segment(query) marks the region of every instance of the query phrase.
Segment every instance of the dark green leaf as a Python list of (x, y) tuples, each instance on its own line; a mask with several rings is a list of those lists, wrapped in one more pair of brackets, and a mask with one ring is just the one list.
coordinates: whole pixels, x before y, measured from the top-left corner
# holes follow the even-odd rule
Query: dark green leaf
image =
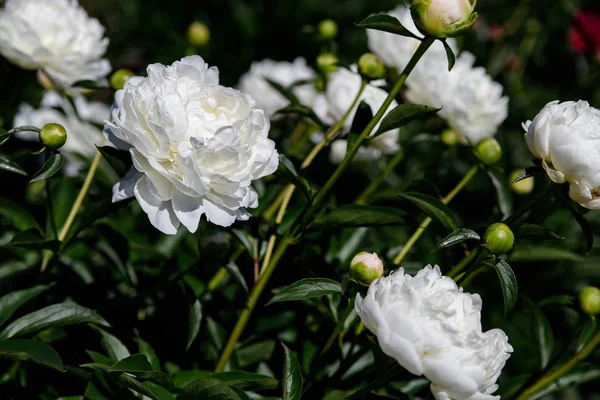
[(109, 326), (108, 322), (91, 310), (73, 303), (62, 303), (49, 306), (26, 315), (14, 321), (5, 328), (0, 334), (0, 338), (5, 339), (17, 336), (20, 336), (39, 331), (43, 329), (60, 327), (70, 325), (89, 323), (98, 325)]
[(454, 221), (454, 215), (450, 209), (440, 200), (430, 196), (417, 193), (403, 193), (401, 192), (397, 195), (415, 204), (432, 219), (441, 223), (448, 229), (453, 231), (457, 229), (456, 223)]
[(291, 161), (286, 157), (282, 154), (280, 154), (279, 159), (279, 166), (276, 172), (277, 176), (301, 189), (308, 199), (312, 199), (312, 189), (308, 181), (299, 175), (298, 174), (296, 169)]
[(539, 349), (541, 366), (542, 370), (547, 366), (552, 354), (554, 346), (554, 338), (552, 329), (546, 317), (540, 308), (532, 304), (532, 310), (534, 314), (536, 336)]
[(597, 326), (596, 319), (590, 319), (586, 324), (578, 340), (576, 348), (576, 352), (579, 353), (589, 342), (597, 332)]
[(4, 144), (11, 136), (11, 133), (3, 129), (0, 129), (0, 145)]
[(542, 307), (550, 305), (555, 305), (568, 306), (573, 304), (573, 297), (569, 295), (555, 295), (542, 300), (538, 303), (538, 307)]
[(239, 268), (236, 263), (230, 262), (226, 264), (224, 268), (226, 268), (227, 272), (232, 276), (234, 280), (240, 284), (246, 293), (250, 292), (249, 291), (248, 286), (243, 275), (242, 274)]
[(442, 40), (443, 45), (447, 56), (448, 64), (448, 71), (451, 71), (455, 65), (456, 59), (455, 55), (452, 49), (448, 44), (446, 40)]
[(505, 316), (513, 308), (517, 300), (518, 288), (516, 277), (513, 271), (507, 262), (503, 260), (501, 260), (494, 266), (500, 280), (501, 285), (503, 294)]
[(589, 221), (572, 206), (572, 203), (568, 208), (573, 216), (576, 220), (583, 232), (584, 236), (586, 240), (587, 248), (588, 255), (593, 246), (594, 236), (592, 227)]
[(440, 242), (436, 247), (437, 250), (444, 248), (460, 243), (466, 240), (480, 240), (480, 235), (473, 231), (465, 228), (461, 228), (456, 230), (449, 235)]
[(243, 230), (237, 229), (231, 229), (231, 233), (237, 238), (247, 251), (250, 256), (254, 258), (255, 256), (254, 245), (257, 239), (252, 236), (247, 232)]
[(543, 246), (533, 246), (517, 245), (510, 254), (510, 261), (537, 261), (541, 260), (564, 261), (574, 261), (581, 262), (585, 258), (570, 251), (555, 247)]
[(267, 389), (272, 389), (278, 386), (278, 380), (268, 376), (254, 373), (239, 371), (232, 371), (230, 372), (226, 372), (211, 374), (209, 378), (217, 379), (232, 387), (237, 387), (249, 391), (255, 391)]
[(404, 27), (397, 18), (386, 14), (381, 14), (368, 17), (356, 25), (359, 27), (383, 31), (403, 36), (409, 37), (420, 40), (420, 38), (415, 35)]
[(427, 118), (437, 113), (440, 109), (435, 108), (430, 106), (414, 104), (401, 104), (396, 107), (387, 113), (383, 119), (379, 128), (369, 139), (372, 139), (388, 131), (402, 127), (413, 121)]
[(22, 231), (35, 228), (41, 232), (41, 228), (33, 216), (23, 207), (8, 199), (0, 198), (0, 215), (5, 218), (11, 221), (13, 226)]
[(10, 160), (0, 158), (0, 170), (5, 170), (5, 171), (14, 173), (26, 176), (28, 175), (18, 164)]
[(325, 129), (326, 126), (315, 113), (312, 108), (306, 106), (301, 104), (291, 104), (279, 110), (275, 114), (298, 114), (311, 120), (317, 124), (321, 129)]
[(297, 104), (301, 103), (299, 101), (291, 89), (287, 88), (280, 84), (279, 83), (267, 78), (264, 79), (269, 83), (270, 87), (271, 86), (288, 100), (292, 104)]
[(23, 231), (16, 234), (12, 239), (6, 246), (13, 247), (17, 247), (38, 250), (42, 250), (44, 249), (49, 250), (56, 251), (60, 245), (60, 242), (57, 240), (47, 240), (41, 236), (37, 229), (28, 229), (30, 230)]
[(267, 304), (268, 305), (276, 302), (293, 301), (303, 300), (323, 296), (329, 294), (341, 293), (341, 284), (333, 280), (322, 278), (308, 278), (296, 282), (284, 288), (275, 295)]
[(498, 177), (496, 172), (489, 169), (487, 169), (486, 172), (492, 183), (495, 188), (498, 206), (500, 211), (504, 217), (508, 216), (512, 214), (513, 204), (512, 199), (512, 195), (509, 187)]
[(73, 86), (74, 87), (82, 88), (87, 89), (108, 89), (108, 86), (100, 82), (98, 82), (91, 80), (82, 80), (74, 83)]
[(24, 304), (49, 288), (51, 286), (43, 285), (39, 285), (32, 288), (11, 292), (0, 298), (0, 326), (4, 324), (16, 310)]
[(520, 172), (514, 180), (513, 183), (515, 183), (523, 180), (533, 176), (538, 173), (543, 172), (544, 172), (544, 169), (540, 166), (532, 166), (526, 168)]
[(161, 386), (158, 385), (153, 382), (143, 382), (142, 384), (159, 400), (175, 400), (175, 397), (166, 389)]
[(182, 371), (178, 371), (172, 374), (173, 381), (175, 388), (180, 389), (197, 380), (207, 378), (212, 375), (213, 375), (213, 371), (199, 370), (186, 370)]
[(119, 150), (113, 147), (107, 146), (99, 147), (101, 146), (96, 146), (99, 152), (103, 155), (105, 159), (108, 163), (119, 176), (122, 177), (129, 171), (132, 166), (132, 161), (131, 156), (129, 152), (123, 150)]
[(86, 350), (86, 352), (90, 357), (92, 359), (93, 363), (99, 364), (103, 364), (109, 367), (115, 363), (109, 358), (103, 354), (94, 351)]
[[(373, 118), (373, 112), (371, 108), (366, 101), (360, 101), (352, 122), (350, 131), (358, 136), (367, 126)], [(350, 149), (354, 143), (349, 139), (347, 148)]]
[(146, 356), (142, 354), (136, 354), (125, 358), (119, 361), (108, 369), (109, 372), (128, 372), (133, 373), (141, 371), (145, 372), (152, 371), (152, 367), (149, 362)]
[(405, 223), (404, 217), (407, 213), (394, 208), (352, 204), (337, 207), (328, 213), (317, 217), (309, 227), (314, 230), (335, 229), (346, 227), (378, 226), (395, 225), (401, 225)]
[(117, 338), (103, 329), (97, 327), (95, 328), (101, 335), (101, 343), (103, 347), (113, 362), (117, 362), (131, 355), (129, 351), (125, 345)]
[(587, 382), (597, 380), (600, 376), (600, 369), (592, 364), (586, 363), (581, 363), (565, 374), (564, 375), (533, 395), (527, 400), (535, 400), (540, 399), (552, 393), (563, 390), (568, 387), (581, 384)]
[(52, 154), (44, 164), (40, 170), (32, 177), (29, 183), (31, 183), (49, 178), (58, 172), (64, 163), (64, 156), (58, 152)]
[(160, 363), (158, 358), (154, 350), (149, 343), (139, 337), (135, 340), (138, 342), (138, 349), (139, 353), (145, 355), (152, 367), (152, 370), (160, 370)]
[(529, 375), (520, 375), (513, 378), (507, 380), (501, 384), (499, 389), (494, 395), (501, 396), (502, 400), (503, 398), (512, 399), (518, 393), (521, 388), (527, 381), (529, 379)]
[(188, 318), (189, 322), (188, 331), (188, 337), (186, 347), (186, 352), (190, 347), (199, 333), (202, 317), (202, 307), (200, 302), (197, 298), (189, 309)]
[(187, 385), (177, 396), (177, 400), (241, 400), (235, 391), (219, 380), (210, 378), (197, 380)]
[(266, 361), (270, 360), (276, 344), (274, 340), (265, 340), (257, 343), (253, 343), (240, 349), (236, 350), (237, 361), (240, 368), (244, 368), (257, 363), (261, 361)]
[(301, 396), (302, 392), (303, 380), (299, 363), (296, 356), (286, 345), (282, 343), (282, 346), (284, 350), (284, 361), (282, 385), (283, 393), (283, 400), (299, 400)]
[(30, 361), (53, 368), (59, 371), (64, 371), (62, 360), (53, 348), (42, 342), (34, 340), (4, 340), (0, 341), (0, 359), (17, 360)]
[(544, 227), (540, 225), (525, 223), (519, 225), (515, 231), (515, 237), (534, 236), (540, 236), (544, 237), (557, 239), (564, 240), (564, 238), (549, 229)]

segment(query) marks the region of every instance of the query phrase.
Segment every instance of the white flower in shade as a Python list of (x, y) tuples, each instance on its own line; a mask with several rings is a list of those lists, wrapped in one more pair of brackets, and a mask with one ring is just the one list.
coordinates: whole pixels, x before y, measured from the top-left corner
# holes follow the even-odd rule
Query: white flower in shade
[[(75, 110), (69, 102), (57, 92), (50, 91), (45, 93), (39, 108), (35, 109), (28, 104), (21, 104), (14, 120), (14, 127), (29, 125), (40, 128), (49, 123), (57, 123), (63, 126), (67, 132), (67, 141), (61, 149), (67, 160), (65, 173), (70, 176), (76, 175), (85, 165), (80, 156), (91, 157), (96, 153), (96, 145), (102, 143), (102, 129), (97, 125), (103, 125), (105, 120), (110, 117), (110, 107), (104, 103), (96, 102), (89, 102), (82, 96), (74, 98)], [(24, 140), (38, 141), (38, 134), (33, 132), (20, 132), (15, 135)]]
[(44, 68), (57, 86), (67, 88), (77, 81), (86, 80), (101, 81), (111, 70), (109, 62), (102, 58), (108, 45), (108, 38), (103, 38), (104, 29), (98, 20), (89, 17), (85, 10), (79, 6), (76, 0), (7, 0), (3, 9), (0, 9), (0, 53), (12, 62), (26, 69)]
[(148, 77), (131, 77), (125, 84), (124, 88), (116, 93), (112, 113), (112, 121), (106, 124), (105, 131), (110, 141), (118, 147), (130, 151), (134, 166), (113, 189), (113, 202), (134, 196), (155, 227), (164, 233), (175, 234), (181, 223), (191, 232), (196, 232), (202, 214), (215, 225), (229, 226), (237, 220), (246, 220), (251, 216), (246, 209), (258, 206), (257, 194), (251, 186), (252, 181), (273, 173), (278, 167), (278, 155), (273, 141), (268, 138), (270, 123), (264, 112), (249, 95), (220, 85), (217, 67), (208, 66), (200, 56), (189, 56), (168, 66), (154, 64), (147, 67)]
[[(350, 107), (356, 96), (359, 92), (362, 80), (357, 72), (341, 68), (329, 75), (329, 80), (325, 94), (318, 96), (314, 103), (314, 110), (321, 120), (328, 124), (332, 124), (341, 119)], [(385, 133), (366, 143), (359, 150), (354, 160), (360, 162), (375, 160), (386, 154), (393, 154), (400, 149), (398, 142), (399, 129), (395, 129)], [(373, 113), (376, 113), (383, 104), (388, 95), (386, 91), (376, 86), (377, 80), (367, 85), (353, 109), (346, 120), (342, 130), (342, 136), (350, 132), (354, 117), (361, 101), (369, 105)], [(339, 164), (344, 158), (347, 146), (347, 139), (336, 139), (331, 146), (330, 159), (332, 163)], [(398, 106), (397, 102), (393, 100), (387, 112)], [(379, 127), (380, 123), (375, 126), (372, 134), (376, 132)]]
[[(368, 29), (367, 32), (368, 40), (368, 44), (370, 51), (379, 57), (386, 66), (396, 69), (401, 72), (405, 68), (421, 42), (416, 39), (376, 30)], [(435, 41), (423, 56), (415, 68), (420, 69), (422, 64), (439, 64), (439, 68), (448, 68), (447, 59), (445, 50), (441, 41)], [(411, 15), (410, 9), (404, 5), (401, 5), (386, 14), (398, 19), (403, 26), (418, 37), (423, 37), (417, 29)], [(454, 51), (457, 52), (457, 45), (455, 39), (448, 39), (447, 42)]]
[(267, 59), (252, 63), (249, 71), (241, 77), (238, 87), (242, 92), (250, 94), (257, 102), (260, 107), (264, 109), (267, 115), (272, 118), (275, 113), (289, 104), (289, 100), (269, 84), (268, 79), (281, 85), (286, 88), (295, 85), (292, 90), (294, 94), (303, 105), (311, 106), (317, 94), (312, 81), (315, 79), (315, 73), (306, 63), (306, 59), (298, 57), (292, 62), (283, 61), (279, 62)]
[(593, 108), (585, 101), (574, 102), (563, 102), (555, 101), (547, 104), (534, 119), (523, 124), (526, 131), (525, 138), (530, 151), (537, 158), (542, 160), (542, 164), (550, 179), (558, 184), (569, 183), (570, 190), (569, 194), (572, 199), (584, 207), (591, 209), (600, 209), (600, 110)]
[(414, 71), (406, 82), (407, 90), (405, 94), (407, 99), (413, 103), (443, 108), (437, 114), (447, 121), (448, 125), (459, 134), (463, 143), (475, 145), (482, 140), (494, 136), (498, 128), (506, 118), (508, 114), (508, 97), (502, 95), (502, 85), (492, 80), (483, 67), (473, 67), (475, 59), (471, 53), (461, 52), (452, 71), (448, 72), (444, 64), (426, 62), (422, 67)]
[(482, 302), (479, 295), (464, 293), (451, 278), (443, 277), (438, 266), (432, 267), (428, 265), (415, 276), (406, 275), (402, 269), (372, 283), (365, 298), (357, 294), (355, 306), (356, 311), (367, 328), (376, 336), (382, 350), (410, 372), (416, 375), (423, 375), (431, 381), (431, 389), (436, 399), (473, 400), (501, 399), (493, 394), (498, 388), (496, 382), (512, 350), (505, 333), (500, 328), (482, 332), (481, 315)]

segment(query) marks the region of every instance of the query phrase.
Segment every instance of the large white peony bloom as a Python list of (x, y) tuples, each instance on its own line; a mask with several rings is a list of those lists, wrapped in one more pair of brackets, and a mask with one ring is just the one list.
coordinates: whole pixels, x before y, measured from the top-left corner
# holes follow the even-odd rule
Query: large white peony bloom
[(530, 151), (537, 158), (542, 160), (542, 164), (546, 172), (552, 181), (560, 184), (568, 182), (570, 189), (569, 195), (576, 202), (589, 209), (600, 209), (600, 110), (593, 108), (585, 101), (574, 102), (563, 102), (555, 101), (547, 104), (534, 119), (523, 124), (526, 131), (525, 138)]
[[(89, 102), (82, 96), (74, 98), (75, 110), (69, 102), (57, 92), (50, 91), (45, 93), (39, 108), (35, 110), (30, 104), (21, 104), (14, 120), (14, 127), (28, 125), (40, 128), (49, 123), (57, 123), (65, 127), (67, 134), (67, 141), (60, 151), (67, 159), (65, 173), (70, 176), (76, 175), (84, 166), (80, 156), (91, 157), (96, 153), (96, 145), (102, 143), (102, 129), (97, 125), (102, 125), (110, 115), (110, 106), (99, 102)], [(38, 134), (33, 132), (20, 132), (15, 135), (24, 140), (38, 141)]]
[[(326, 93), (315, 100), (314, 107), (315, 112), (323, 122), (332, 124), (341, 119), (351, 105), (360, 89), (362, 79), (358, 73), (340, 67), (336, 72), (330, 73)], [(356, 161), (369, 161), (378, 159), (384, 154), (393, 154), (400, 149), (398, 142), (399, 129), (394, 129), (383, 134), (374, 139), (367, 142), (359, 150), (355, 158)], [(359, 100), (346, 120), (341, 135), (349, 134), (352, 123), (360, 102), (364, 101), (369, 105), (373, 113), (377, 112), (387, 97), (388, 93), (371, 82), (365, 88)], [(347, 139), (336, 139), (331, 146), (330, 159), (332, 163), (339, 164), (343, 160), (347, 147)], [(387, 111), (389, 112), (398, 105), (394, 100)], [(373, 133), (379, 128), (379, 124), (374, 128)]]
[[(368, 40), (368, 44), (370, 51), (379, 57), (386, 66), (394, 68), (401, 72), (405, 68), (421, 42), (415, 39), (377, 30), (367, 29)], [(441, 41), (435, 41), (423, 56), (415, 68), (420, 69), (423, 64), (438, 64), (443, 69), (448, 67), (446, 53)], [(411, 15), (410, 9), (404, 5), (400, 5), (386, 14), (398, 19), (403, 26), (418, 37), (423, 37), (416, 27)], [(447, 42), (453, 50), (457, 51), (457, 45), (455, 39), (447, 39)]]
[(355, 306), (356, 311), (365, 325), (377, 338), (383, 352), (392, 357), (403, 367), (415, 375), (423, 375), (431, 381), (431, 390), (437, 400), (488, 400), (501, 398), (492, 394), (498, 389), (496, 382), (512, 350), (505, 333), (500, 328), (482, 332), (480, 317), (482, 302), (479, 295), (464, 293), (451, 278), (443, 277), (438, 266), (432, 267), (428, 265), (415, 276), (406, 275), (402, 269), (372, 283), (365, 298), (357, 294)]
[(169, 66), (154, 64), (147, 67), (148, 77), (132, 77), (125, 84), (124, 88), (116, 93), (112, 113), (112, 122), (106, 122), (105, 131), (110, 141), (120, 148), (129, 150), (134, 166), (113, 189), (113, 202), (134, 196), (157, 229), (168, 234), (175, 234), (181, 222), (190, 232), (196, 232), (202, 213), (209, 221), (222, 226), (230, 226), (236, 220), (247, 220), (250, 215), (245, 208), (258, 206), (257, 194), (251, 186), (251, 182), (274, 172), (278, 165), (278, 155), (273, 141), (267, 137), (270, 127), (269, 120), (250, 96), (219, 84), (218, 68), (207, 65), (200, 56), (189, 56)]
[(405, 94), (407, 99), (412, 103), (429, 105), (442, 108), (437, 114), (446, 120), (449, 126), (459, 134), (463, 143), (475, 145), (480, 141), (494, 136), (498, 128), (506, 118), (508, 114), (508, 97), (502, 95), (503, 88), (500, 84), (492, 80), (483, 67), (473, 67), (475, 59), (471, 53), (461, 52), (452, 71), (448, 72), (446, 67), (443, 63), (426, 61), (420, 68), (415, 70), (406, 82), (407, 90)]
[(108, 45), (108, 39), (103, 37), (104, 29), (98, 20), (89, 17), (85, 10), (79, 6), (76, 0), (7, 0), (4, 8), (0, 9), (0, 53), (12, 62), (26, 69), (43, 68), (58, 87), (67, 88), (77, 81), (86, 80), (101, 80), (112, 70), (109, 62), (102, 58)]
[(247, 93), (257, 100), (259, 106), (264, 109), (268, 116), (272, 118), (275, 113), (289, 104), (289, 100), (270, 85), (266, 79), (273, 81), (287, 88), (294, 84), (292, 91), (302, 105), (311, 106), (317, 94), (316, 90), (312, 81), (315, 79), (315, 72), (309, 67), (308, 67), (304, 58), (299, 57), (292, 62), (283, 61), (279, 62), (267, 59), (257, 62), (253, 62), (249, 71), (241, 77), (238, 87), (242, 92)]

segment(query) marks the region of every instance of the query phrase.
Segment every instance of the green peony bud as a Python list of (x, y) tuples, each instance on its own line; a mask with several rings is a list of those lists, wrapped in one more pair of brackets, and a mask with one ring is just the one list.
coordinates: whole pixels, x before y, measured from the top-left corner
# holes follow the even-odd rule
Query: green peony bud
[(335, 38), (338, 32), (338, 28), (337, 24), (334, 20), (330, 19), (325, 19), (320, 22), (318, 28), (319, 33), (322, 39), (327, 40), (331, 40)]
[(383, 64), (379, 58), (375, 55), (371, 53), (364, 53), (360, 58), (358, 62), (358, 68), (360, 73), (365, 77), (371, 79), (379, 79), (385, 77), (385, 68)]
[(472, 26), (477, 18), (477, 14), (474, 10), (476, 4), (476, 0), (412, 0), (411, 9), (411, 14), (416, 25), (423, 34), (442, 39), (459, 35)]
[(534, 188), (534, 179), (531, 177), (522, 180), (518, 182), (514, 182), (518, 175), (520, 174), (521, 170), (514, 170), (509, 176), (508, 182), (510, 187), (513, 192), (520, 195), (524, 195), (528, 194), (532, 192)]
[(442, 142), (446, 144), (448, 146), (454, 146), (459, 143), (460, 138), (459, 134), (455, 131), (451, 129), (447, 129), (442, 132), (441, 137)]
[(210, 32), (208, 28), (205, 24), (195, 21), (190, 24), (187, 30), (187, 38), (190, 44), (194, 46), (199, 47), (205, 46), (209, 42), (210, 38)]
[(39, 138), (40, 142), (44, 144), (48, 149), (56, 150), (62, 147), (66, 143), (67, 137), (67, 133), (65, 129), (62, 125), (54, 123), (50, 123), (42, 127), (39, 134)]
[(590, 316), (594, 316), (600, 313), (600, 290), (596, 287), (590, 286), (583, 289), (579, 295), (580, 305), (584, 312)]
[(323, 74), (327, 75), (337, 70), (338, 66), (337, 65), (339, 61), (336, 55), (329, 53), (321, 53), (317, 58), (317, 65), (319, 69)]
[(350, 275), (357, 283), (368, 286), (376, 279), (380, 278), (383, 274), (383, 264), (376, 253), (360, 252), (353, 258), (350, 264)]
[(484, 234), (483, 238), (485, 246), (494, 254), (502, 254), (511, 250), (514, 244), (514, 235), (510, 228), (503, 223), (494, 223), (488, 227)]
[(475, 151), (476, 156), (486, 165), (492, 165), (499, 161), (502, 155), (502, 149), (500, 145), (496, 140), (492, 138), (488, 138), (481, 141), (477, 144)]
[(123, 89), (124, 85), (127, 80), (135, 75), (133, 72), (127, 69), (120, 69), (113, 73), (113, 74), (110, 79), (110, 83), (113, 89), (118, 90)]

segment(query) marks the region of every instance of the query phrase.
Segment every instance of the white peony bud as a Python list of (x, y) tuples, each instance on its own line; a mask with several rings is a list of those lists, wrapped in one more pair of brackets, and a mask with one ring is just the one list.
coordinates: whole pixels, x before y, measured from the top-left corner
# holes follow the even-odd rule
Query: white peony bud
[(116, 92), (111, 121), (106, 123), (105, 132), (109, 140), (118, 147), (130, 151), (134, 166), (113, 189), (113, 202), (134, 196), (155, 227), (164, 233), (175, 234), (181, 223), (191, 232), (196, 232), (203, 213), (211, 223), (222, 226), (229, 226), (237, 220), (247, 220), (251, 216), (247, 210), (258, 206), (258, 197), (251, 185), (252, 181), (273, 173), (278, 167), (278, 155), (273, 141), (268, 138), (270, 123), (263, 110), (258, 108), (253, 98), (237, 90), (219, 85), (218, 68), (208, 66), (200, 56), (189, 56), (168, 66), (154, 64), (147, 67), (148, 77), (131, 77), (125, 84), (124, 89)]
[(424, 33), (437, 38), (446, 38), (460, 35), (474, 24), (478, 14), (474, 12), (476, 0), (412, 0), (411, 9), (411, 13), (418, 28)]
[(90, 18), (84, 9), (74, 0), (8, 0), (0, 12), (0, 53), (12, 62), (26, 69), (36, 69), (42, 67), (56, 85), (62, 88), (68, 88), (77, 81), (85, 80), (102, 81), (111, 69), (110, 63), (103, 57), (108, 45), (108, 38), (103, 38), (104, 28), (95, 18)]
[(366, 327), (376, 336), (383, 352), (392, 357), (403, 367), (415, 375), (423, 375), (431, 381), (431, 389), (436, 399), (456, 399), (467, 400), (500, 399), (492, 394), (499, 388), (496, 382), (512, 350), (505, 333), (498, 328), (483, 332), (481, 326), (481, 315), (482, 301), (478, 294), (464, 293), (451, 278), (442, 276), (439, 267), (427, 266), (415, 276), (406, 275), (402, 268), (386, 277), (380, 279), (371, 284), (364, 299), (357, 293), (355, 309)]
[(351, 260), (349, 269), (351, 277), (357, 282), (368, 287), (373, 281), (382, 277), (384, 271), (384, 267), (382, 262), (376, 253), (369, 253), (364, 251), (355, 255), (355, 257)]
[(572, 199), (584, 207), (591, 209), (600, 209), (600, 147), (598, 143), (598, 133), (600, 129), (600, 110), (594, 108), (584, 101), (559, 103), (555, 101), (546, 105), (534, 119), (523, 124), (526, 131), (525, 138), (530, 151), (535, 157), (542, 160), (542, 165), (551, 180), (559, 184), (568, 183), (570, 188), (569, 194)]

